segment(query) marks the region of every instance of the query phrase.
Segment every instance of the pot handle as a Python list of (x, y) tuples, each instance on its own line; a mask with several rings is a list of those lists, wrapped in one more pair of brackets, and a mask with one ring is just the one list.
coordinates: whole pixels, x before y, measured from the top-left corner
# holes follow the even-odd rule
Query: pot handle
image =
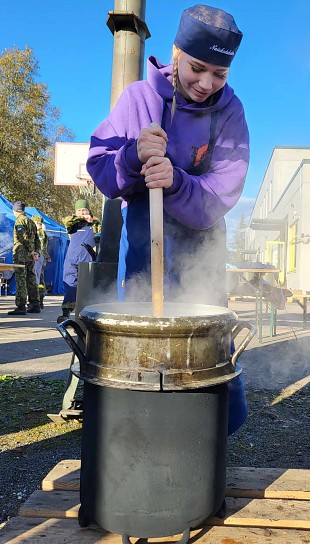
[(238, 323), (234, 330), (233, 328), (232, 335), (232, 341), (234, 341), (238, 334), (245, 328), (246, 328), (250, 331), (249, 332), (242, 342), (240, 344), (233, 354), (231, 360), (233, 366), (236, 367), (236, 364), (237, 360), (249, 343), (254, 336), (256, 332), (256, 327), (252, 324), (246, 321), (242, 321)]
[(81, 341), (85, 348), (85, 340), (86, 336), (84, 332), (81, 328), (75, 321), (71, 319), (67, 319), (61, 323), (56, 325), (57, 330), (58, 330), (70, 347), (73, 352), (77, 357), (79, 361), (82, 369), (85, 364), (87, 360), (82, 350), (74, 339), (66, 329), (71, 326)]

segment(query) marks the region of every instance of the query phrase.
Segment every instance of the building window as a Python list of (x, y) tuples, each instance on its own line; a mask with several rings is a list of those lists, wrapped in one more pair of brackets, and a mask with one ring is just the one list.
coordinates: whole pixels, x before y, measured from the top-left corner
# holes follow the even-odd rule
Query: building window
[(294, 224), (289, 227), (288, 238), (288, 271), (291, 272), (295, 272), (296, 270), (296, 256), (297, 250), (296, 252), (297, 228), (297, 222), (294, 223)]

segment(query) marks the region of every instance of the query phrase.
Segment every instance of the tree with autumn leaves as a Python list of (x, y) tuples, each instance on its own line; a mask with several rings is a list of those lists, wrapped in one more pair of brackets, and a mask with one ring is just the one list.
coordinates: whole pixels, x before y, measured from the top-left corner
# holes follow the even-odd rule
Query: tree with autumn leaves
[[(67, 128), (58, 123), (60, 116), (59, 110), (50, 103), (50, 96), (47, 85), (39, 81), (39, 64), (30, 47), (26, 47), (22, 50), (15, 47), (4, 51), (0, 57), (0, 192), (10, 201), (22, 200), (29, 206), (34, 206), (58, 221), (72, 211), (72, 203), (83, 194), (83, 188), (73, 187), (54, 186), (54, 150), (56, 141), (73, 141), (74, 137), (73, 133)], [(88, 195), (94, 213), (101, 213), (102, 196), (98, 195)]]

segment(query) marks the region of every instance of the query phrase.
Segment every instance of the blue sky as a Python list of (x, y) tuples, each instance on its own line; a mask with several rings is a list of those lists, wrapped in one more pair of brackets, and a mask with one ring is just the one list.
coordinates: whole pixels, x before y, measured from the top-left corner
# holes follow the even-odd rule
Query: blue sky
[[(244, 36), (242, 43), (230, 70), (229, 83), (243, 102), (249, 127), (251, 140), (251, 161), (242, 200), (230, 217), (235, 217), (243, 211), (247, 212), (257, 194), (274, 146), (297, 146), (306, 147), (310, 145), (310, 41), (309, 36), (310, 0), (212, 0), (210, 4), (232, 13)], [(21, 48), (31, 46), (40, 66), (40, 79), (47, 84), (51, 95), (51, 102), (62, 111), (61, 122), (74, 132), (76, 142), (86, 142), (97, 125), (109, 113), (113, 42), (113, 37), (106, 25), (107, 12), (114, 9), (114, 0), (0, 0), (1, 31), (0, 36), (0, 52), (15, 45)], [(151, 54), (156, 56), (164, 63), (168, 63), (181, 12), (195, 2), (181, 0), (146, 0), (146, 20), (152, 37), (146, 41), (145, 58)]]

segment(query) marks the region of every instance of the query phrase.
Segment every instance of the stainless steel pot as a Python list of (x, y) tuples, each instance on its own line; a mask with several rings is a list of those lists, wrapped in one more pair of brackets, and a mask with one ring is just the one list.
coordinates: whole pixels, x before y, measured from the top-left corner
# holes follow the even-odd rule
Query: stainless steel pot
[[(165, 303), (163, 317), (152, 317), (152, 308), (150, 303), (105, 303), (84, 307), (79, 316), (86, 328), (86, 335), (75, 321), (68, 320), (56, 326), (79, 359), (71, 368), (72, 372), (81, 379), (93, 384), (126, 389), (145, 390), (175, 390), (205, 387), (227, 382), (239, 374), (241, 370), (236, 369), (236, 361), (255, 334), (255, 327), (247, 321), (240, 321), (234, 312), (224, 307), (194, 304)], [(231, 357), (231, 350), (232, 343), (243, 328), (249, 331)], [(80, 338), (77, 343), (67, 330), (71, 326)]]

